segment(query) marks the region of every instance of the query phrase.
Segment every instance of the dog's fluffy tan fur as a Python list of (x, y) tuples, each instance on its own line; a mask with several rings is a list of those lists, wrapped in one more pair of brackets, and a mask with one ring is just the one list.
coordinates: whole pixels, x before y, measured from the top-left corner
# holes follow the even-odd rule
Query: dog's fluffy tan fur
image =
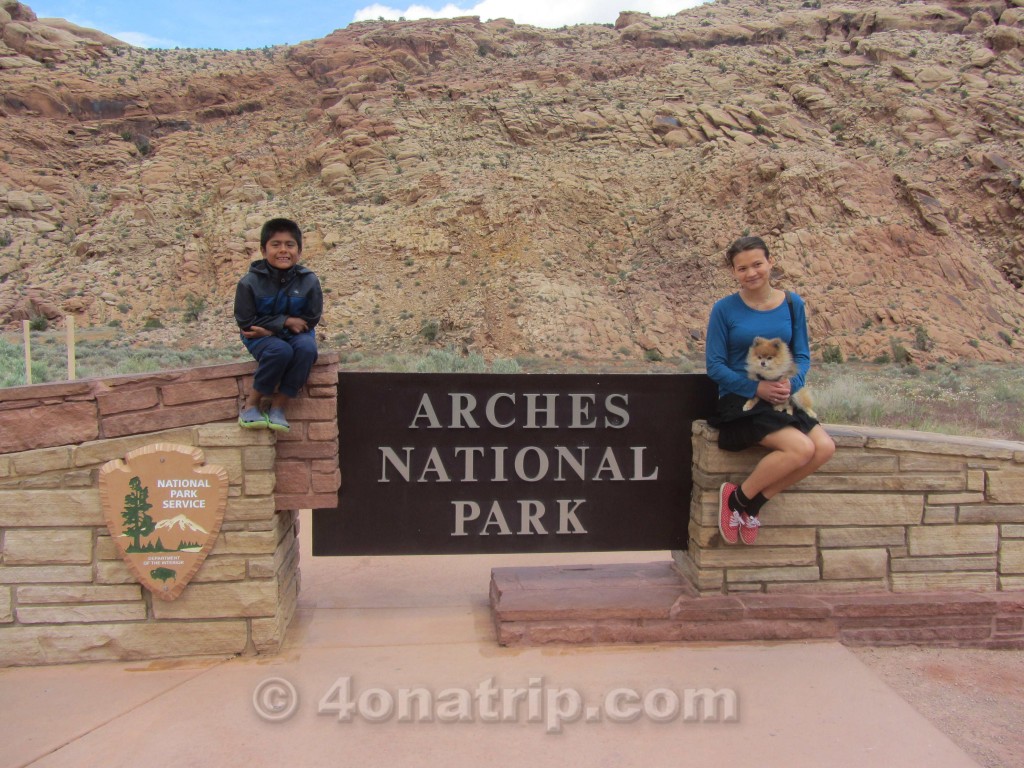
[[(748, 377), (753, 380), (777, 381), (791, 378), (797, 373), (797, 368), (788, 345), (779, 338), (768, 339), (756, 336), (747, 354), (746, 367)], [(792, 414), (794, 405), (808, 413), (812, 418), (817, 418), (810, 394), (805, 386), (792, 395), (787, 402), (774, 405), (774, 409)], [(759, 399), (755, 396), (745, 403), (743, 410), (751, 410)]]

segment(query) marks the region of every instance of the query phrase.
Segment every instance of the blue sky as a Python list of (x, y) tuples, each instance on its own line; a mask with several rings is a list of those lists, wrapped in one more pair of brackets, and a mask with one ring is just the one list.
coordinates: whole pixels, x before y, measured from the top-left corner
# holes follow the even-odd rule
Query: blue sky
[(645, 11), (657, 16), (665, 16), (699, 4), (701, 0), (567, 0), (555, 3), (550, 0), (457, 0), (450, 2), (421, 3), (363, 0), (275, 0), (176, 0), (172, 2), (142, 2), (135, 0), (28, 0), (27, 4), (39, 18), (60, 17), (80, 25), (93, 28), (143, 47), (181, 47), (239, 49), (294, 43), (322, 37), (353, 22), (381, 17), (395, 19), (403, 16), (409, 19), (476, 15), (485, 20), (493, 18), (513, 18), (517, 23), (551, 27), (583, 23), (613, 23), (622, 9)]

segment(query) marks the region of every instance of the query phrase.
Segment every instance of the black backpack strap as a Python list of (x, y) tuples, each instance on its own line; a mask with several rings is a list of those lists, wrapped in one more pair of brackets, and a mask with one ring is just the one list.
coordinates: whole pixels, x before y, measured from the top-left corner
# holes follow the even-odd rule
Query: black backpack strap
[(796, 322), (795, 317), (795, 311), (792, 296), (790, 292), (786, 289), (785, 294), (786, 302), (788, 306), (791, 322), (791, 340), (789, 345), (792, 353), (793, 341), (795, 337), (795, 326)]

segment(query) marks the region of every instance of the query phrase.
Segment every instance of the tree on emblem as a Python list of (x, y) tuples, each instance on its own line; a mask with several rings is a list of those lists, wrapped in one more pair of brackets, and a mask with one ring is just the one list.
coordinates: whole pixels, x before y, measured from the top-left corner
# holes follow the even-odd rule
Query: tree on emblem
[(129, 484), (131, 490), (125, 497), (125, 506), (122, 515), (124, 523), (123, 534), (133, 537), (134, 543), (128, 547), (125, 551), (141, 551), (140, 538), (151, 534), (155, 529), (155, 524), (152, 517), (145, 513), (153, 507), (148, 501), (148, 488), (141, 485), (140, 477), (136, 476), (130, 479)]

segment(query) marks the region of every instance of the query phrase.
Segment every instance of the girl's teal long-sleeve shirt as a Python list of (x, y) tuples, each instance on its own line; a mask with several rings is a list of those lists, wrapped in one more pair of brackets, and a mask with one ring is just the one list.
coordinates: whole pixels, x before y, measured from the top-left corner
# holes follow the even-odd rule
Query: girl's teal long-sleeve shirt
[(805, 305), (800, 295), (790, 292), (793, 310), (792, 319), (787, 301), (772, 310), (756, 310), (750, 307), (735, 293), (716, 302), (711, 311), (706, 338), (706, 372), (718, 385), (720, 397), (733, 393), (749, 399), (756, 394), (757, 382), (748, 378), (746, 371), (746, 356), (755, 337), (780, 338), (790, 346), (798, 371), (791, 381), (791, 391), (795, 392), (802, 388), (810, 365), (810, 358)]

